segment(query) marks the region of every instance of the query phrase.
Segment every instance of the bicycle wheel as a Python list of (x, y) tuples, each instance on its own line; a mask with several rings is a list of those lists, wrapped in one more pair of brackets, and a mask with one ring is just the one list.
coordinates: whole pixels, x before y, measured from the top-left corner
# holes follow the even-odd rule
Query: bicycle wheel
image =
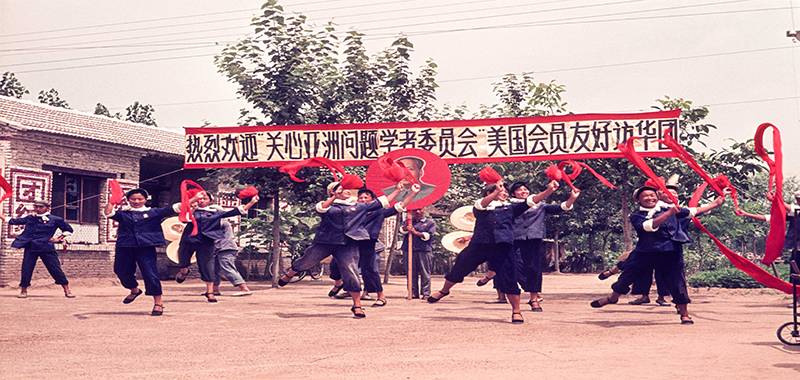
[(300, 271), (302, 272), (298, 272), (290, 281), (290, 283), (294, 283), (300, 281), (307, 275), (307, 271)]
[(791, 322), (787, 322), (778, 328), (777, 332), (777, 336), (779, 340), (783, 343), (787, 345), (796, 346), (800, 346), (800, 323)]
[(324, 271), (324, 266), (320, 264), (319, 264), (314, 267), (310, 269), (307, 271), (309, 276), (314, 280), (319, 280), (323, 277)]

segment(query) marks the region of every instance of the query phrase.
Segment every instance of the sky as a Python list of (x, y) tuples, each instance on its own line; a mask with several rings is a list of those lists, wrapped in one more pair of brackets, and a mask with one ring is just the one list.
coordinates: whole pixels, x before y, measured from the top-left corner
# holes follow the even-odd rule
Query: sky
[[(708, 122), (719, 127), (709, 136), (709, 149), (717, 149), (753, 137), (758, 124), (769, 121), (780, 128), (784, 145), (784, 172), (800, 176), (800, 151), (791, 144), (800, 140), (800, 101), (797, 41), (786, 36), (787, 31), (800, 29), (800, 0), (412, 0), (408, 1), (364, 0), (291, 0), (280, 2), (287, 11), (303, 13), (318, 26), (333, 20), (339, 31), (358, 30), (365, 34), (365, 43), (371, 54), (385, 48), (394, 37), (404, 32), (415, 46), (413, 57), (417, 67), (430, 57), (439, 65), (437, 98), (440, 104), (466, 105), (472, 110), (495, 101), (491, 93), (491, 84), (506, 73), (533, 72), (535, 80), (564, 84), (568, 111), (576, 113), (605, 113), (646, 111), (664, 96), (681, 97), (710, 108)], [(223, 46), (249, 33), (248, 20), (257, 13), (262, 1), (230, 0), (111, 1), (87, 0), (0, 0), (0, 72), (12, 71), (31, 92), (25, 99), (35, 99), (37, 91), (55, 88), (73, 109), (91, 112), (98, 101), (116, 112), (137, 100), (155, 106), (158, 126), (176, 131), (208, 122), (222, 126), (236, 125), (238, 113), (245, 103), (237, 99), (235, 89), (213, 65), (213, 57)]]

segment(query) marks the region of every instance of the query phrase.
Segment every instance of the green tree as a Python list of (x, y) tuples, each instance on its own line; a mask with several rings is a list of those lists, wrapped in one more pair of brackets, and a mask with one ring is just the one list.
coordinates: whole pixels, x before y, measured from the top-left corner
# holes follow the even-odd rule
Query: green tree
[(98, 102), (95, 108), (93, 113), (96, 115), (99, 115), (108, 117), (112, 117), (107, 107), (101, 103)]
[(16, 78), (14, 73), (10, 72), (4, 72), (0, 80), (0, 95), (12, 97), (17, 98), (22, 98), (22, 96), (29, 93), (29, 92), (20, 81)]
[(149, 104), (142, 104), (138, 101), (133, 101), (135, 102), (126, 108), (126, 115), (125, 119), (132, 122), (139, 123), (152, 126), (157, 126), (157, 124), (154, 115), (155, 110), (153, 106)]
[(47, 91), (41, 90), (38, 94), (38, 99), (40, 103), (46, 104), (51, 106), (65, 108), (70, 109), (69, 104), (64, 100), (60, 98), (58, 91), (52, 88)]

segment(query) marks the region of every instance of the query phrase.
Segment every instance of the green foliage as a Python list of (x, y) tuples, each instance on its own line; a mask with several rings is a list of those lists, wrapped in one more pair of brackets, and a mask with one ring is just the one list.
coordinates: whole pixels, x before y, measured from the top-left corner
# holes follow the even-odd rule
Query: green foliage
[(20, 81), (16, 78), (14, 73), (10, 72), (4, 72), (0, 80), (0, 95), (12, 97), (17, 98), (22, 98), (22, 96), (29, 93), (29, 92)]
[(142, 104), (138, 101), (135, 101), (134, 103), (126, 108), (126, 115), (125, 120), (137, 123), (153, 126), (158, 126), (154, 117), (155, 110), (153, 106), (149, 104)]
[[(743, 272), (733, 267), (725, 267), (718, 269), (698, 272), (688, 277), (686, 282), (693, 287), (710, 287), (733, 288), (763, 288), (764, 286), (754, 280), (749, 276)], [(787, 265), (776, 266), (779, 278), (788, 278), (789, 271)], [(766, 270), (771, 272), (771, 268)]]
[(96, 115), (99, 115), (108, 117), (112, 117), (107, 107), (101, 103), (98, 102), (95, 108), (93, 113)]
[(40, 103), (46, 104), (51, 106), (65, 108), (70, 109), (69, 104), (64, 100), (60, 98), (58, 91), (53, 88), (49, 89), (51, 90), (45, 91), (43, 90), (38, 93), (38, 99)]

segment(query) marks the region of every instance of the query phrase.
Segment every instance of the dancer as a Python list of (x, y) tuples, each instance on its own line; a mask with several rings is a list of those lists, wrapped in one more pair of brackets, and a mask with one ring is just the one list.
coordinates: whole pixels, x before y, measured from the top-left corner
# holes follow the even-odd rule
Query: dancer
[[(316, 204), (316, 209), (321, 218), (312, 244), (301, 257), (294, 261), (289, 269), (278, 281), (279, 286), (284, 287), (298, 272), (309, 269), (328, 256), (333, 255), (339, 270), (342, 275), (343, 287), (350, 295), (353, 301), (352, 312), (355, 318), (366, 318), (361, 303), (361, 286), (357, 271), (357, 266), (360, 241), (370, 240), (370, 236), (365, 226), (365, 220), (367, 213), (389, 207), (400, 191), (410, 186), (406, 180), (397, 184), (393, 192), (387, 196), (381, 196), (369, 203), (359, 203), (354, 199), (352, 189), (363, 187), (363, 182), (357, 177), (350, 175), (343, 175), (342, 182), (336, 181), (327, 186), (328, 198)], [(411, 186), (412, 190), (404, 200), (395, 205), (398, 211), (403, 211), (404, 205), (410, 203), (414, 196), (419, 190), (419, 186)]]
[[(543, 240), (546, 235), (546, 229), (545, 216), (559, 214), (565, 211), (570, 211), (580, 194), (580, 190), (572, 190), (568, 199), (560, 204), (543, 204), (530, 208), (514, 220), (514, 249), (520, 263), (520, 284), (524, 290), (530, 294), (528, 304), (533, 312), (542, 312), (541, 299), (544, 259), (544, 247)], [(526, 183), (522, 182), (514, 182), (509, 189), (512, 196), (509, 201), (516, 203), (523, 202), (531, 195)], [(490, 272), (478, 282), (479, 287), (494, 276), (494, 272)], [(552, 193), (544, 190), (542, 202)]]
[[(369, 235), (369, 239), (358, 241), (359, 253), (358, 265), (364, 284), (364, 294), (360, 297), (364, 300), (369, 300), (369, 293), (376, 293), (376, 299), (372, 306), (377, 307), (385, 306), (387, 302), (380, 279), (378, 253), (376, 248), (378, 243), (378, 237), (382, 228), (385, 218), (396, 215), (398, 209), (393, 207), (368, 212), (364, 219), (365, 227)], [(328, 297), (336, 297), (343, 288), (342, 276), (334, 257), (330, 265), (330, 278), (335, 280), (334, 287), (328, 292)], [(359, 189), (357, 201), (363, 204), (367, 204), (377, 199), (375, 193), (368, 189)]]
[[(15, 238), (11, 245), (12, 248), (24, 248), (22, 265), (19, 298), (28, 298), (27, 290), (30, 286), (33, 273), (38, 259), (41, 259), (49, 273), (56, 283), (62, 286), (66, 298), (75, 298), (69, 287), (69, 282), (61, 267), (54, 243), (67, 243), (67, 238), (72, 235), (73, 229), (63, 218), (50, 214), (50, 203), (43, 200), (36, 200), (34, 204), (33, 213), (17, 218), (6, 218), (0, 206), (0, 218), (9, 225), (25, 225), (23, 232)], [(61, 235), (53, 236), (57, 230), (61, 231)]]
[[(436, 225), (434, 221), (426, 216), (424, 210), (420, 209), (411, 210), (412, 222), (410, 228), (405, 223), (400, 229), (401, 234), (405, 236), (409, 234), (413, 235), (412, 248), (412, 297), (426, 299), (431, 296), (430, 285), (430, 281), (432, 262), (432, 253), (433, 247), (431, 238), (436, 234)], [(405, 253), (407, 261), (409, 252), (408, 239), (404, 237), (401, 249)]]
[(154, 305), (151, 312), (151, 316), (159, 316), (163, 314), (162, 289), (157, 266), (156, 247), (167, 245), (161, 226), (163, 219), (176, 215), (180, 209), (180, 202), (169, 207), (157, 208), (152, 208), (145, 206), (150, 194), (144, 189), (138, 188), (127, 191), (125, 195), (128, 203), (127, 207), (117, 206), (109, 202), (104, 206), (104, 215), (118, 223), (117, 237), (115, 247), (114, 271), (124, 288), (131, 292), (122, 300), (123, 304), (131, 304), (142, 292), (136, 279), (136, 269), (138, 265), (145, 287), (144, 294), (153, 297)]
[(176, 276), (176, 282), (180, 283), (184, 282), (189, 272), (190, 259), (195, 252), (197, 256), (197, 263), (201, 278), (206, 285), (205, 295), (208, 302), (213, 303), (217, 302), (213, 292), (215, 269), (214, 250), (216, 241), (224, 238), (224, 231), (220, 222), (224, 218), (241, 215), (245, 215), (247, 211), (257, 203), (259, 199), (258, 195), (253, 196), (249, 202), (227, 211), (220, 211), (215, 208), (209, 207), (212, 200), (210, 195), (206, 192), (192, 189), (189, 193), (190, 197), (189, 201), (197, 224), (197, 235), (191, 235), (195, 224), (189, 221), (184, 229), (180, 242), (179, 255), (180, 269)]
[[(450, 294), (450, 289), (458, 283), (463, 282), (464, 278), (484, 262), (489, 261), (497, 272), (494, 279), (500, 291), (504, 292), (512, 307), (512, 315), (511, 322), (516, 324), (524, 322), (520, 309), (520, 290), (517, 284), (518, 265), (513, 258), (513, 219), (540, 202), (548, 195), (558, 189), (558, 182), (551, 180), (546, 191), (536, 195), (530, 195), (525, 202), (513, 203), (508, 202), (509, 195), (502, 180), (497, 173), (487, 167), (481, 171), (481, 179), (488, 183), (496, 178), (497, 182), (485, 185), (482, 198), (476, 201), (474, 207), (475, 223), (474, 234), (467, 247), (458, 255), (452, 268), (446, 276), (444, 286), (428, 299), (428, 303), (435, 303)], [(487, 168), (492, 175), (482, 175)]]
[(717, 206), (707, 205), (692, 209), (671, 207), (662, 212), (658, 206), (657, 187), (647, 183), (634, 191), (633, 199), (641, 206), (630, 215), (630, 221), (637, 233), (638, 240), (634, 251), (626, 261), (625, 269), (612, 286), (612, 293), (608, 296), (591, 302), (592, 307), (599, 308), (609, 304), (616, 304), (620, 296), (628, 293), (633, 282), (650, 268), (654, 267), (664, 272), (665, 284), (678, 308), (681, 324), (694, 324), (688, 312), (688, 305), (691, 301), (686, 286), (684, 269), (682, 265), (682, 244), (688, 241), (688, 236), (679, 227), (679, 219), (707, 211)]

